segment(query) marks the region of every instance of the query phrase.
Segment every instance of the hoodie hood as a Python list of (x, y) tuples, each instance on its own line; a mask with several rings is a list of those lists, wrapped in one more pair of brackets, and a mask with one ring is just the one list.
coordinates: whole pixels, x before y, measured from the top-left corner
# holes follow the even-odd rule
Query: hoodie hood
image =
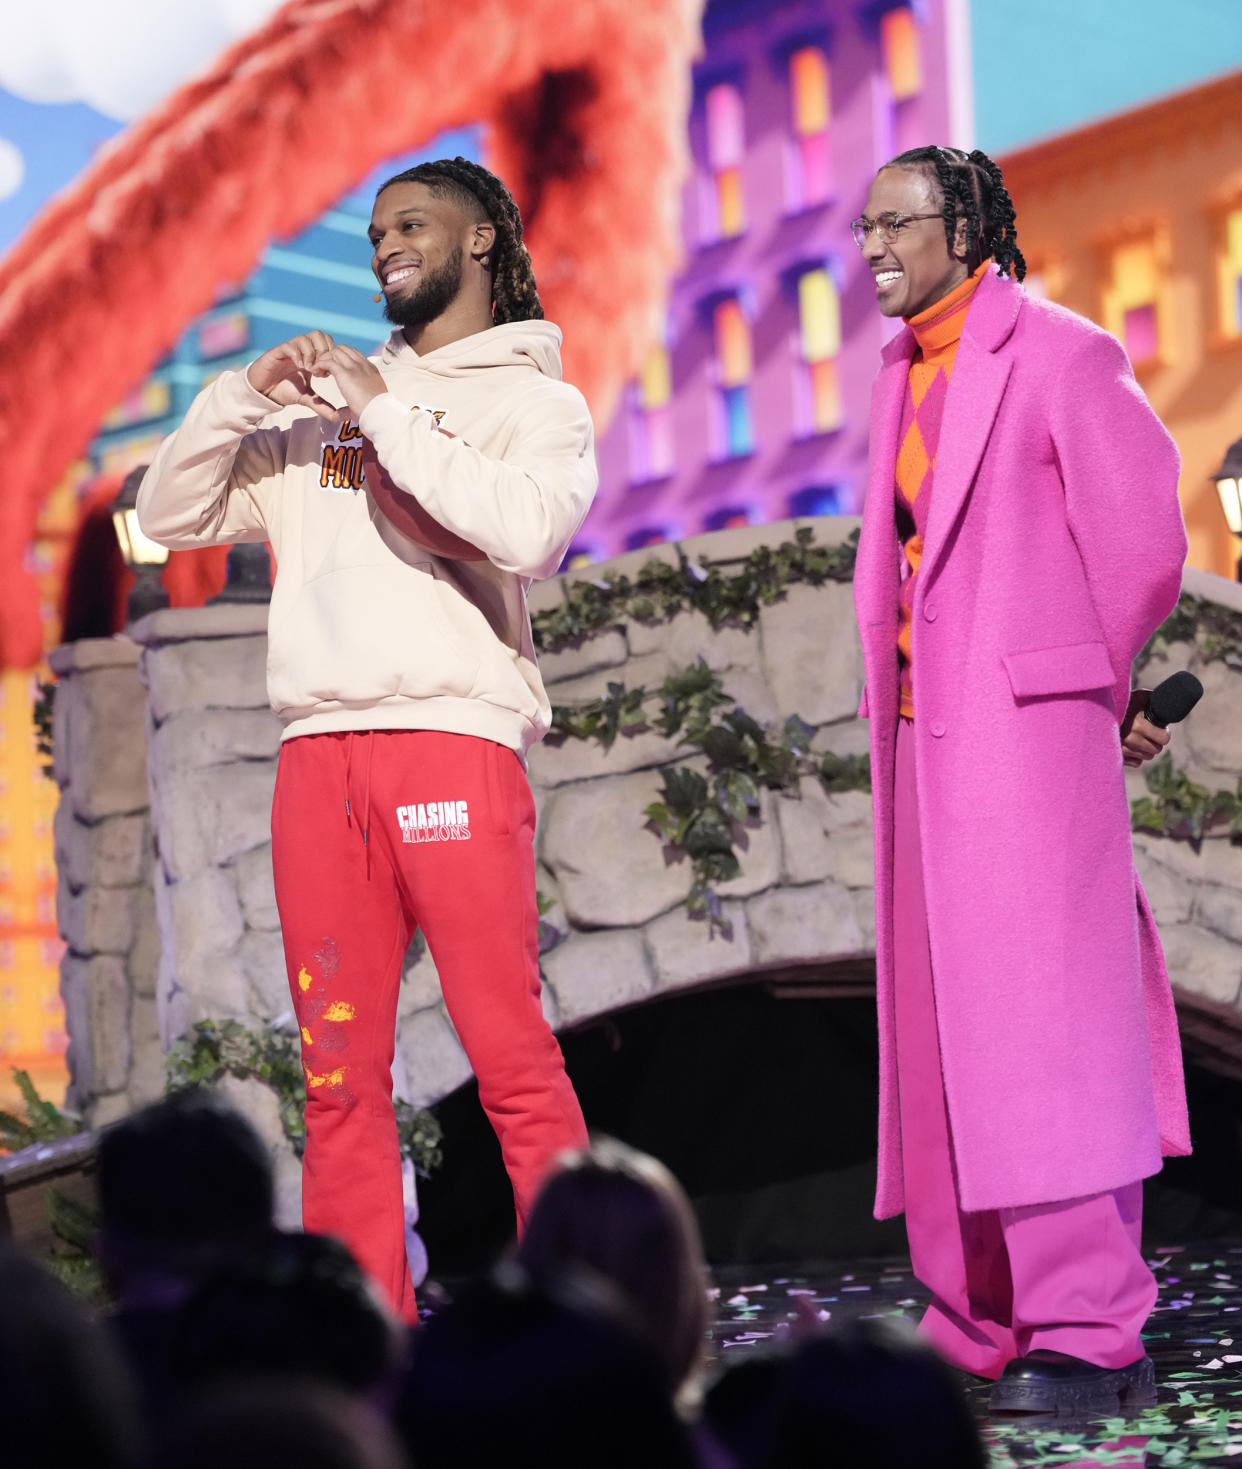
[(544, 376), (559, 381), (562, 377), (560, 349), (562, 336), (559, 326), (544, 320), (527, 320), (502, 324), (453, 342), (425, 354), (419, 354), (406, 342), (402, 329), (396, 327), (376, 358), (381, 365), (415, 368), (421, 372), (448, 378), (459, 377), (489, 368), (530, 366)]

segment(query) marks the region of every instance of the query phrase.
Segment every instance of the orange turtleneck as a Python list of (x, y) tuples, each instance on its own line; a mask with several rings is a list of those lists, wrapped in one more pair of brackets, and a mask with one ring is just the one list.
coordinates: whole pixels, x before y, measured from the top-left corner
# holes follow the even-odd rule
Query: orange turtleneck
[(897, 647), (900, 673), (900, 715), (914, 718), (912, 667), (912, 624), (915, 584), (920, 566), (945, 399), (966, 316), (977, 284), (992, 261), (986, 259), (967, 279), (921, 313), (906, 319), (918, 343), (910, 366), (902, 416), (895, 476), (897, 526), (910, 572), (900, 585)]

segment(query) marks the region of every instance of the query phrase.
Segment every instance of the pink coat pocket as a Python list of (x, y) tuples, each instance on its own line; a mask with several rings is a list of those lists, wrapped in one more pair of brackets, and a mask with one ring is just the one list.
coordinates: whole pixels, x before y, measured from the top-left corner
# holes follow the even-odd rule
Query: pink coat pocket
[(1115, 681), (1105, 644), (1097, 641), (1011, 653), (1002, 659), (1015, 699), (1082, 692), (1111, 687)]

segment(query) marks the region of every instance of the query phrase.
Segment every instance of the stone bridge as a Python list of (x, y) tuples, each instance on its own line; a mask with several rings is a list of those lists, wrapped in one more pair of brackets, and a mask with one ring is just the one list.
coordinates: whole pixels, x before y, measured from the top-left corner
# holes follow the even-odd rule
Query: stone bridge
[[(202, 1017), (292, 1023), (271, 876), (268, 816), (280, 732), (264, 691), (266, 607), (218, 606), (152, 614), (121, 639), (80, 643), (56, 651), (55, 773), (63, 792), (56, 826), (73, 1101), (95, 1126), (159, 1093), (166, 1047)], [(814, 776), (789, 793), (763, 792), (759, 816), (736, 832), (742, 874), (719, 886), (723, 932), (687, 915), (692, 864), (651, 830), (643, 810), (661, 794), (661, 770), (703, 761), (651, 728), (623, 731), (612, 745), (555, 736), (532, 752), (529, 771), (538, 807), (538, 886), (543, 900), (545, 1009), (559, 1030), (678, 990), (757, 977), (824, 988), (865, 981), (874, 951), (870, 797), (857, 789), (829, 795)], [(625, 618), (540, 659), (552, 702), (569, 706), (601, 696), (612, 683), (651, 688), (701, 657), (750, 716), (775, 724), (796, 713), (814, 730), (811, 749), (849, 757), (866, 751), (866, 725), (856, 718), (862, 672), (848, 583), (793, 584), (748, 627), (713, 630), (703, 615), (686, 611), (658, 624)], [(1139, 837), (1135, 847), (1165, 939), (1189, 1039), (1227, 1068), (1238, 1066), (1242, 972), (1242, 848), (1215, 834), (1200, 849), (1163, 837)], [(443, 1007), (432, 957), (409, 954), (399, 1009), (398, 1085), (413, 1102), (433, 1103), (467, 1079), (469, 1067)], [(1154, 663), (1151, 680), (1176, 667), (1196, 667), (1210, 692), (1175, 744), (1179, 764), (1210, 788), (1235, 787), (1241, 765), (1242, 672), (1180, 642)], [(557, 606), (580, 577), (607, 582), (654, 559), (736, 572), (756, 547), (789, 541), (803, 522), (729, 530), (643, 551), (533, 588), (532, 612)], [(276, 1145), (281, 1135), (273, 1096), (260, 1083), (230, 1084)], [(1242, 594), (1231, 583), (1191, 571), (1186, 589), (1242, 613)], [(858, 522), (836, 517), (805, 522), (821, 546), (843, 543)], [(290, 1153), (283, 1159), (290, 1188), (297, 1170)]]

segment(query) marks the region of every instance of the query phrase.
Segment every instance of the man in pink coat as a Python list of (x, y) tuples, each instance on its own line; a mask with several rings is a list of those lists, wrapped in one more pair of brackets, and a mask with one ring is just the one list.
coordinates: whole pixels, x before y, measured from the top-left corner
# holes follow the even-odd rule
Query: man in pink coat
[(1156, 755), (1168, 737), (1141, 717), (1146, 695), (1130, 687), (1133, 658), (1178, 599), (1186, 542), (1177, 494), (1178, 453), (1137, 386), (1120, 343), (1089, 321), (1024, 293), (1012, 206), (997, 166), (983, 154), (928, 147), (900, 156), (878, 173), (854, 233), (873, 273), (880, 310), (907, 323), (886, 349), (873, 393), (870, 480), (856, 570), (856, 603), (866, 667), (876, 834), (877, 954), (881, 1080), (877, 1216), (905, 1213), (915, 1271), (934, 1296), (920, 1329), (959, 1367), (997, 1381), (993, 1409), (1106, 1411), (1150, 1397), (1154, 1377), (1139, 1334), (1155, 1300), (1155, 1283), (1139, 1249), (1142, 1180), (1189, 1146), (1177, 1024), (1162, 952), (1133, 864), (1123, 767)]

